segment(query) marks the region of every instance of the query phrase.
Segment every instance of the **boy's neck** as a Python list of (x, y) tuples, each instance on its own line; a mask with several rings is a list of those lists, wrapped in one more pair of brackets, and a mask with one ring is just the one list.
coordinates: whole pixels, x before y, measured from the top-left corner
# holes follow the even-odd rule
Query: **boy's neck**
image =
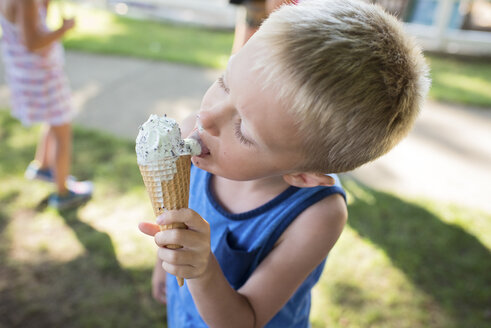
[(287, 189), (290, 185), (286, 183), (281, 176), (260, 179), (247, 181), (239, 181), (231, 180), (218, 176), (213, 175), (210, 182), (210, 186), (216, 200), (223, 207), (228, 211), (232, 213), (241, 213), (252, 210), (261, 206), (273, 199)]

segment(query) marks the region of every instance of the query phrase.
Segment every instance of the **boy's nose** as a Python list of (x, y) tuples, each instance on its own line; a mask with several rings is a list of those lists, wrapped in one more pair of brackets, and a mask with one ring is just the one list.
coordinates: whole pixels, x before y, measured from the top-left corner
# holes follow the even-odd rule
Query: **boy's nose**
[(200, 127), (201, 129), (206, 130), (207, 133), (214, 136), (218, 136), (219, 135), (219, 131), (218, 127), (216, 123), (217, 115), (211, 110), (201, 110), (198, 117)]
[(224, 124), (226, 124), (226, 120), (229, 119), (229, 114), (227, 110), (224, 106), (217, 106), (216, 108), (204, 110), (200, 110), (198, 119), (202, 129), (207, 131), (207, 133), (213, 136), (220, 136), (220, 131)]

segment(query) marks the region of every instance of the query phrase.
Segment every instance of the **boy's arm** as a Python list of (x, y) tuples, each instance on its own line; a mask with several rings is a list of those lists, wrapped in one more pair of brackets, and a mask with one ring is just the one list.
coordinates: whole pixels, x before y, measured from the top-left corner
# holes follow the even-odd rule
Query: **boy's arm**
[(203, 275), (195, 279), (189, 279), (187, 283), (200, 314), (207, 324), (214, 327), (263, 327), (280, 310), (314, 268), (320, 264), (327, 255), (339, 237), (347, 219), (347, 212), (344, 200), (341, 195), (333, 195), (317, 203), (306, 210), (297, 218), (283, 234), (273, 250), (265, 259), (248, 280), (238, 291), (233, 290), (224, 276), (214, 256), (210, 253), (210, 261), (207, 269)]
[(156, 261), (152, 275), (152, 295), (155, 300), (160, 303), (166, 304), (167, 300), (166, 295), (166, 273), (162, 267), (162, 261), (157, 257)]
[(74, 20), (63, 20), (63, 24), (59, 29), (49, 32), (45, 32), (39, 29), (39, 21), (38, 10), (36, 0), (19, 0), (21, 1), (16, 1), (17, 5), (18, 20), (17, 20), (23, 41), (26, 47), (29, 51), (35, 51), (43, 48), (51, 44), (59, 39), (70, 29), (74, 27)]

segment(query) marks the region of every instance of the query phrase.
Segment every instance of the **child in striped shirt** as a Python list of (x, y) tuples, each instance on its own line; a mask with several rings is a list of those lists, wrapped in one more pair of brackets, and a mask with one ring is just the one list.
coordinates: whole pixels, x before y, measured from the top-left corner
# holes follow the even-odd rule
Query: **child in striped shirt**
[(2, 52), (7, 82), (11, 92), (12, 115), (21, 121), (23, 125), (28, 126), (34, 123), (43, 122), (46, 126), (37, 147), (35, 159), (27, 168), (26, 177), (31, 179), (35, 178), (55, 183), (58, 190), (49, 197), (49, 205), (61, 209), (75, 206), (91, 197), (92, 186), (90, 182), (79, 183), (67, 178), (70, 171), (72, 139), (71, 120), (74, 112), (70, 100), (71, 96), (68, 81), (63, 71), (64, 59), (63, 49), (59, 41), (67, 31), (73, 28), (75, 24), (74, 19), (64, 19), (60, 28), (51, 31), (46, 25), (46, 16), (49, 0), (0, 0), (0, 21), (3, 32), (2, 45)]

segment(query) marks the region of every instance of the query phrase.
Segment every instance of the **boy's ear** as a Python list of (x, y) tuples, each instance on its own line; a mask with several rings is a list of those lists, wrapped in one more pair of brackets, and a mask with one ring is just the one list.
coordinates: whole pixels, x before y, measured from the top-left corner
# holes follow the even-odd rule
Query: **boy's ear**
[(331, 176), (318, 173), (309, 173), (302, 172), (298, 173), (294, 173), (283, 175), (283, 179), (290, 185), (302, 188), (308, 187), (325, 186), (331, 186), (335, 184), (335, 179)]

